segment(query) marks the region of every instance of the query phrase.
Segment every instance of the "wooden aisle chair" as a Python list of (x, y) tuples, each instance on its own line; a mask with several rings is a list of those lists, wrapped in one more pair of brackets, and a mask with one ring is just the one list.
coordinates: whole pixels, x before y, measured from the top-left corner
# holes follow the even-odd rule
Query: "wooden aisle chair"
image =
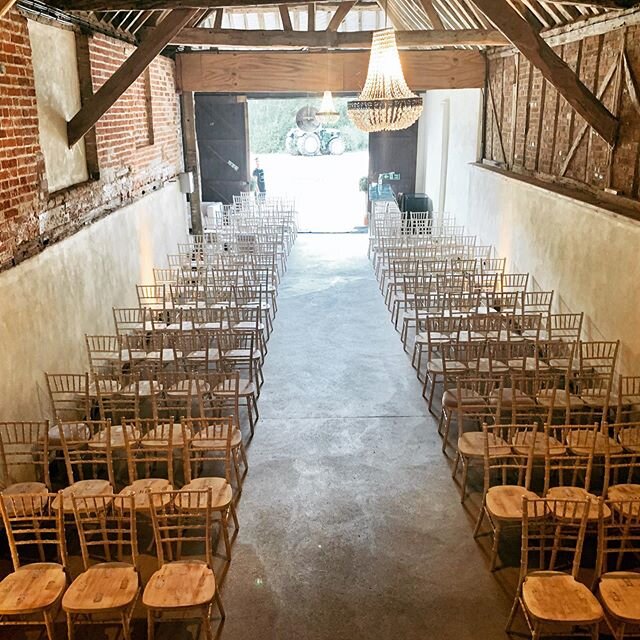
[(125, 640), (132, 640), (131, 629), (132, 614), (141, 589), (141, 582), (138, 570), (138, 555), (136, 522), (133, 496), (89, 494), (71, 496), (74, 518), (80, 542), (84, 572), (75, 578), (63, 596), (62, 607), (66, 615), (69, 640), (74, 640), (76, 628), (81, 624), (119, 627)]
[(226, 618), (214, 572), (213, 519), (215, 498), (212, 490), (181, 492), (165, 492), (151, 502), (151, 511), (158, 564), (158, 570), (152, 575), (144, 589), (142, 601), (147, 610), (147, 640), (154, 640), (156, 624), (167, 620), (196, 617), (204, 629), (206, 640), (214, 639), (211, 626), (215, 603), (222, 619)]
[(123, 346), (122, 337), (114, 335), (85, 335), (90, 371), (93, 374), (103, 374), (117, 376), (122, 372), (124, 363), (129, 360), (129, 355), (127, 351)]
[(554, 290), (549, 291), (528, 291), (523, 294), (521, 298), (521, 309), (522, 315), (527, 315), (531, 313), (537, 314), (541, 314), (547, 322), (551, 314), (552, 302), (553, 304)]
[[(226, 482), (231, 485), (235, 478), (236, 492), (236, 498), (240, 496), (244, 479), (248, 470), (248, 463), (241, 432), (232, 417), (222, 417), (218, 418), (206, 417), (208, 418), (183, 419), (184, 446), (184, 458), (185, 480), (187, 484), (192, 479), (202, 476), (209, 477), (209, 471), (212, 465), (223, 464)], [(241, 463), (244, 468), (242, 474), (240, 470)]]
[[(537, 425), (490, 425), (484, 424), (480, 449), (484, 468), (483, 495), (481, 507), (474, 529), (474, 538), (478, 538), (485, 516), (490, 526), (493, 540), (491, 548), (490, 567), (491, 572), (496, 569), (500, 543), (503, 533), (512, 529), (519, 529), (522, 518), (523, 496), (533, 500), (539, 497), (530, 490), (534, 458), (534, 449), (537, 433)], [(529, 444), (512, 447), (510, 443), (521, 441)], [(477, 458), (477, 449), (473, 455)]]
[(500, 286), (500, 290), (506, 292), (518, 292), (523, 295), (527, 289), (529, 278), (529, 273), (504, 273), (501, 275)]
[[(444, 454), (450, 442), (449, 437), (450, 428), (455, 415), (459, 438), (465, 433), (467, 423), (474, 423), (477, 430), (484, 422), (491, 423), (500, 423), (502, 390), (504, 385), (504, 380), (502, 376), (475, 375), (472, 373), (467, 376), (457, 376), (455, 387), (445, 390), (442, 397), (442, 409), (438, 427), (438, 432), (443, 438), (442, 450)], [(458, 454), (456, 445), (456, 460)]]
[(51, 483), (49, 471), (49, 424), (46, 420), (41, 422), (0, 422), (0, 480), (3, 498), (8, 500), (21, 495), (38, 495), (46, 496), (51, 489)]
[[(530, 499), (524, 496), (522, 510), (522, 542), (519, 581), (513, 606), (505, 629), (510, 633), (517, 611), (521, 611), (533, 640), (537, 640), (545, 635), (554, 636), (560, 628), (562, 637), (579, 635), (597, 640), (604, 613), (597, 599), (583, 583), (579, 582), (578, 577), (587, 524), (587, 512), (584, 508), (584, 502), (576, 500)], [(558, 556), (571, 567), (567, 572), (556, 570)]]
[(599, 520), (598, 551), (596, 574), (597, 596), (604, 609), (605, 622), (615, 640), (640, 636), (640, 564), (638, 560), (640, 556), (640, 498), (636, 496), (631, 499), (608, 499), (605, 503), (601, 503), (601, 515)]
[[(63, 509), (52, 509), (52, 503), (55, 495), (46, 493), (4, 497), (0, 502), (0, 511), (10, 550), (13, 570), (0, 581), (0, 626), (45, 626), (48, 640), (55, 640), (54, 624), (67, 583), (66, 567), (67, 563), (63, 514)], [(35, 548), (39, 549), (36, 561), (26, 553)], [(56, 562), (47, 559), (47, 550), (55, 551)]]
[(422, 396), (427, 399), (427, 388), (430, 387), (428, 398), (428, 410), (433, 413), (432, 408), (435, 388), (440, 380), (443, 384), (443, 394), (447, 387), (455, 385), (457, 377), (469, 372), (477, 371), (479, 361), (485, 349), (485, 343), (481, 341), (471, 342), (463, 342), (459, 340), (451, 340), (440, 343), (438, 351), (429, 351), (427, 370), (423, 387)]
[(458, 343), (461, 325), (461, 318), (456, 316), (442, 316), (428, 314), (424, 320), (417, 321), (417, 326), (424, 329), (418, 332), (415, 338), (413, 351), (412, 364), (416, 369), (418, 379), (421, 380), (421, 374), (422, 356), (425, 351), (428, 355), (428, 360), (437, 355), (439, 347), (445, 343), (452, 342)]

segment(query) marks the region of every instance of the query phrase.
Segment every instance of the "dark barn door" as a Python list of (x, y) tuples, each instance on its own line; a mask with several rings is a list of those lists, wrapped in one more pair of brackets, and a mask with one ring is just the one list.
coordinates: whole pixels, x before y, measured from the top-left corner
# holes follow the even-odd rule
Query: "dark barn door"
[(249, 187), (249, 157), (247, 111), (246, 97), (195, 94), (196, 131), (200, 161), (202, 200), (206, 202), (218, 202), (231, 203), (234, 195), (238, 195), (242, 191), (247, 191)]
[(416, 171), (418, 122), (407, 129), (397, 131), (370, 133), (369, 138), (369, 182), (376, 182), (380, 173), (395, 172), (400, 174), (400, 181), (390, 183), (396, 195), (400, 194), (415, 193)]

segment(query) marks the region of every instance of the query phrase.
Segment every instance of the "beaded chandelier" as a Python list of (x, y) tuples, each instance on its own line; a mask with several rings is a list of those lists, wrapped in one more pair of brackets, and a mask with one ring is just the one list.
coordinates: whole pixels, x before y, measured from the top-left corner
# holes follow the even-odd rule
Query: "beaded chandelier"
[(333, 97), (331, 91), (324, 91), (323, 97), (320, 108), (316, 114), (316, 117), (321, 124), (328, 125), (334, 124), (339, 120), (340, 116), (339, 112), (336, 109), (333, 101)]
[(423, 99), (412, 93), (405, 81), (396, 44), (394, 29), (384, 29), (373, 34), (371, 53), (365, 85), (358, 99), (348, 102), (348, 113), (356, 127), (366, 132), (397, 130), (408, 128), (419, 118), (423, 108)]

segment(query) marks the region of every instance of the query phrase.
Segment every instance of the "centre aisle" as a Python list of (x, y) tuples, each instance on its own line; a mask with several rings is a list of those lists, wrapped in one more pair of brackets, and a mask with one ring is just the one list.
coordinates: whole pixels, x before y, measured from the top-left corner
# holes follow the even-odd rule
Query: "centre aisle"
[(512, 600), (488, 570), (485, 557), (471, 535), (472, 526), (461, 504), (433, 422), (421, 397), (421, 389), (387, 313), (367, 256), (367, 235), (299, 235), (278, 298), (279, 312), (265, 367), (265, 382), (260, 399), (261, 418), (249, 450), (250, 470), (245, 483), (239, 513), (241, 528), (234, 550), (233, 566), (222, 589), (228, 617), (221, 637), (225, 640), (342, 640), (392, 638), (405, 640), (492, 639), (504, 637), (503, 628)]

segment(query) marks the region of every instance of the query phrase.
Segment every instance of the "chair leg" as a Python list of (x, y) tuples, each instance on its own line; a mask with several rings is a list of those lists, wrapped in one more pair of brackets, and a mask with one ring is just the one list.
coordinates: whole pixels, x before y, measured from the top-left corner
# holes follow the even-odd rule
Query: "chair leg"
[(519, 596), (517, 593), (512, 607), (509, 616), (506, 626), (505, 631), (509, 635), (511, 632), (511, 628), (517, 612), (520, 605)]
[(68, 640), (74, 640), (75, 636), (75, 630), (71, 612), (70, 614), (68, 611), (66, 614), (67, 626), (67, 632)]
[(473, 533), (473, 537), (476, 538), (478, 537), (481, 526), (484, 519), (485, 512), (484, 507), (484, 500), (483, 498), (483, 503), (481, 506), (476, 523), (474, 529)]
[(121, 614), (122, 625), (123, 633), (123, 637), (127, 640), (131, 640), (130, 620), (128, 611), (123, 611)]
[(51, 613), (48, 609), (43, 612), (44, 622), (45, 626), (48, 640), (54, 640), (55, 636), (54, 622), (54, 618), (51, 617)]
[(222, 532), (225, 548), (227, 560), (230, 562), (231, 560), (231, 546), (229, 538), (228, 525), (228, 521), (226, 512), (222, 510), (221, 515), (221, 526)]
[(216, 603), (220, 612), (221, 616), (223, 620), (226, 618), (226, 614), (223, 606), (221, 598), (219, 592), (219, 590), (216, 586), (215, 597)]
[(466, 489), (468, 476), (469, 460), (462, 458), (462, 473), (463, 473), (462, 477), (461, 498), (461, 503), (464, 503), (466, 496)]
[(148, 640), (154, 640), (155, 634), (155, 620), (153, 612), (149, 609), (147, 612), (147, 636)]
[(494, 531), (494, 535), (492, 548), (491, 552), (490, 571), (495, 571), (497, 561), (499, 545), (501, 534), (501, 528), (500, 524), (496, 524)]

